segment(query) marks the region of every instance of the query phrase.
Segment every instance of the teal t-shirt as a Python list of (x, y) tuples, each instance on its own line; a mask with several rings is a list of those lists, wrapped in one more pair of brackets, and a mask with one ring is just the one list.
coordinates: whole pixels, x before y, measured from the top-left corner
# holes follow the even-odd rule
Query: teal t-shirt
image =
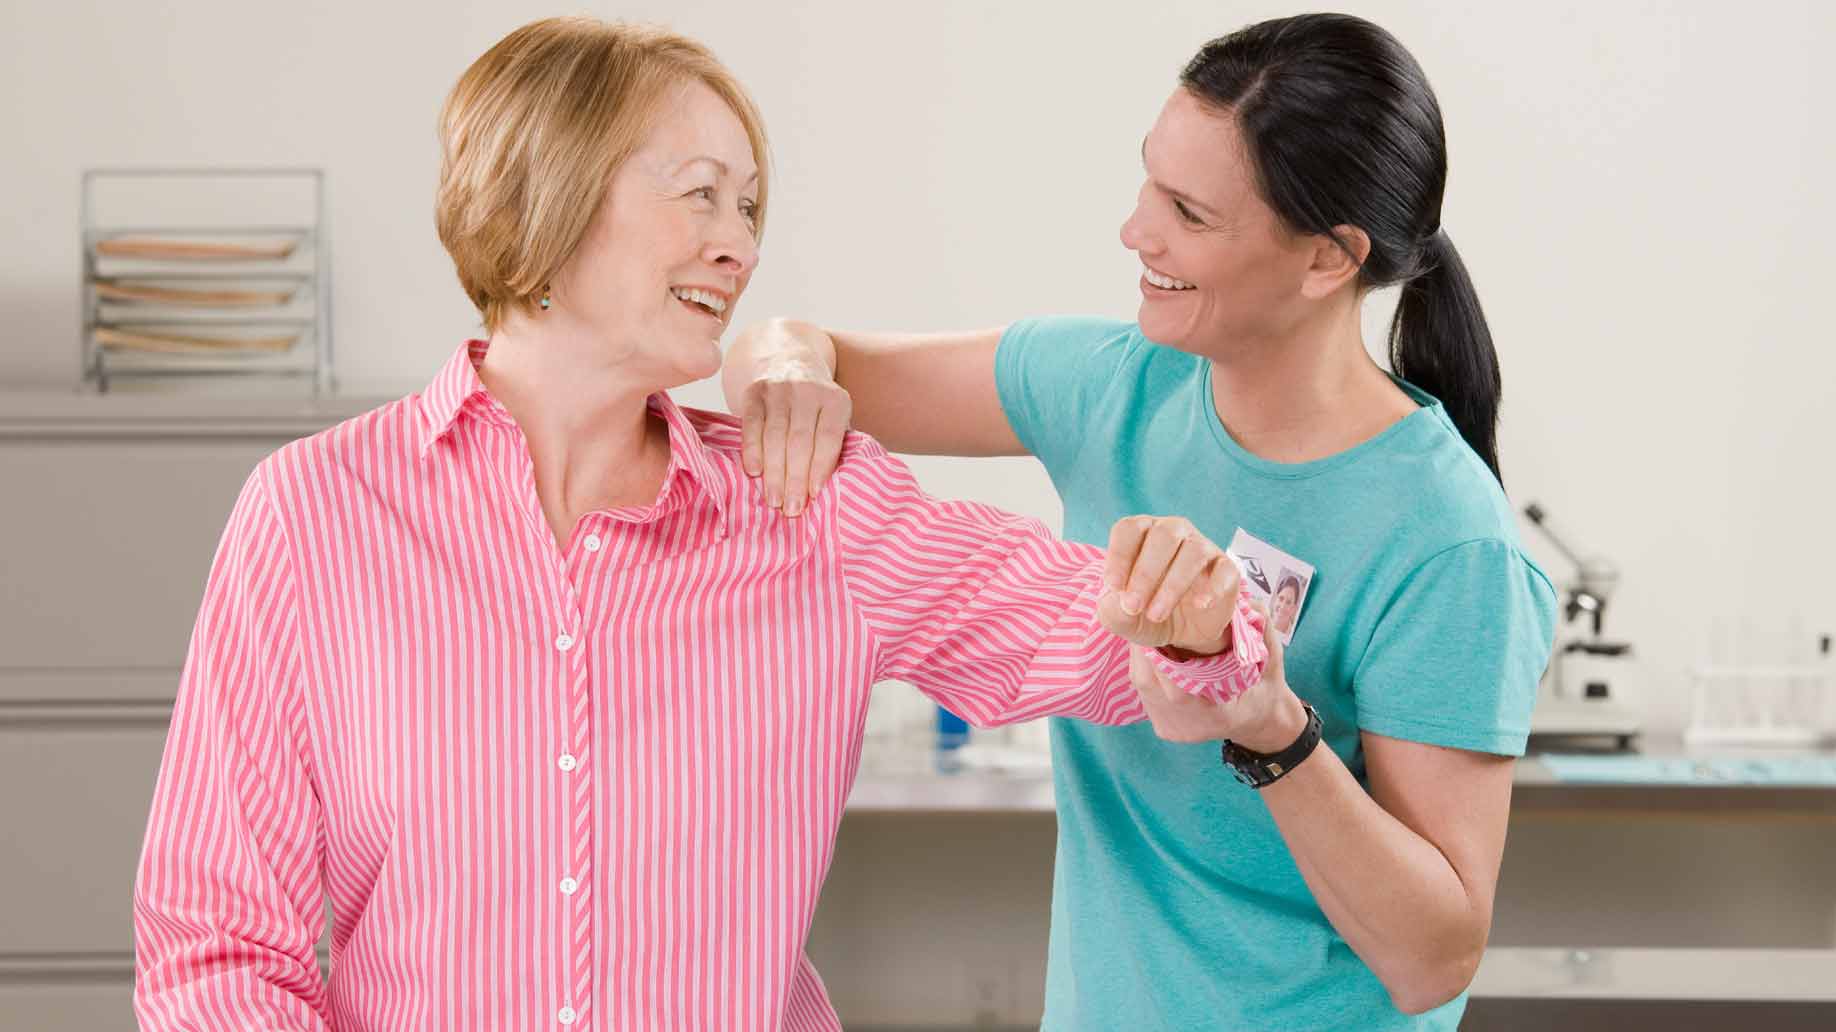
[[(1215, 408), (1207, 360), (1146, 341), (1136, 324), (1057, 316), (1018, 323), (1002, 335), (995, 376), (1004, 410), (1019, 438), (1044, 464), (1065, 504), (1065, 537), (1102, 546), (1115, 520), (1139, 513), (1183, 515), (1222, 546), (1239, 528), (1316, 567), (1285, 660), (1290, 684), (1322, 714), (1326, 741), (1363, 783), (1366, 773), (1359, 732), (1496, 754), (1522, 754), (1536, 685), (1550, 657), (1556, 601), (1550, 582), (1521, 549), (1512, 508), (1487, 467), (1461, 439), (1438, 401), (1398, 381), (1423, 406), (1362, 445), (1319, 461), (1283, 465), (1251, 455), (1225, 432)], [(1221, 767), (1217, 746), (1162, 742), (1146, 722), (1116, 729), (1056, 718), (1052, 727), (1058, 834), (1044, 1029), (1050, 1032), (1170, 1029), (1455, 1029), (1466, 997), (1418, 1017), (1404, 1015), (1319, 909), (1259, 796)]]

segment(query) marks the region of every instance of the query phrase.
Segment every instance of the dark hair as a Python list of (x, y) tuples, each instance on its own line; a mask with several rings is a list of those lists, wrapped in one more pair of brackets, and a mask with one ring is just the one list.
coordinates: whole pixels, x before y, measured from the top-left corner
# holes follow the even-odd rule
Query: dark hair
[(1285, 572), (1278, 582), (1275, 591), (1270, 595), (1271, 599), (1285, 590), (1293, 588), (1298, 602), (1302, 587), (1300, 578), (1292, 573)]
[(1447, 164), (1441, 110), (1420, 66), (1392, 35), (1366, 20), (1343, 14), (1310, 14), (1261, 22), (1207, 43), (1181, 72), (1180, 83), (1202, 101), (1233, 114), (1256, 174), (1261, 197), (1293, 231), (1335, 236), (1334, 226), (1355, 225), (1371, 239), (1359, 276), (1365, 287), (1402, 286), (1390, 333), (1390, 357), (1395, 373), (1440, 400), (1461, 435), (1502, 483), (1496, 452), (1496, 428), (1502, 381), (1493, 342), (1470, 276), (1439, 221)]

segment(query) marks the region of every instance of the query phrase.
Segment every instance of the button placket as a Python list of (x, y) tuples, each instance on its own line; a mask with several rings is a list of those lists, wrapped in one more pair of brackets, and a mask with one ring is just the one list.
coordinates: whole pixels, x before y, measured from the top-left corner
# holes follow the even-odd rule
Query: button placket
[(588, 888), (593, 842), (593, 690), (590, 683), (593, 658), (585, 647), (592, 641), (590, 628), (579, 606), (571, 581), (565, 580), (562, 586), (566, 603), (562, 626), (554, 639), (563, 716), (560, 728), (564, 750), (556, 760), (562, 773), (561, 796), (565, 819), (561, 832), (553, 883), (563, 896), (564, 932), (567, 941), (566, 988), (557, 1020), (564, 1026), (597, 1024), (588, 1018), (594, 983), (594, 922)]

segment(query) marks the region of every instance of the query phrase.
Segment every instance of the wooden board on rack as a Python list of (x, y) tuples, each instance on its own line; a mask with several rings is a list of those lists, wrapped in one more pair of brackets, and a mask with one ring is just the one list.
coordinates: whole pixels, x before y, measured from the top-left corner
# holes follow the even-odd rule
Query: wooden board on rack
[(279, 259), (291, 256), (298, 244), (297, 240), (261, 242), (231, 242), (143, 237), (119, 237), (100, 241), (96, 245), (97, 254), (104, 256), (155, 259), (211, 260), (259, 259)]
[(99, 299), (117, 302), (139, 302), (197, 307), (237, 307), (279, 305), (288, 303), (295, 293), (295, 289), (275, 290), (200, 290), (158, 286), (141, 283), (96, 281), (95, 286)]
[(297, 339), (297, 334), (274, 337), (248, 338), (221, 338), (125, 331), (106, 327), (94, 330), (95, 342), (107, 349), (176, 354), (220, 354), (242, 352), (279, 352), (289, 350)]

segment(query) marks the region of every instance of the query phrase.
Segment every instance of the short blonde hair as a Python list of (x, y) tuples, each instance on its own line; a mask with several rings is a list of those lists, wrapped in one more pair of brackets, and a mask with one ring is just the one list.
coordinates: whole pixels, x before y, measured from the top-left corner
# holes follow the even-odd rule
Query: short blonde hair
[(706, 84), (730, 106), (746, 129), (759, 171), (755, 234), (762, 233), (767, 202), (768, 146), (761, 116), (744, 88), (705, 46), (665, 29), (580, 17), (536, 21), (512, 32), (469, 66), (448, 97), (441, 116), (442, 163), (436, 203), (436, 226), (466, 293), (480, 311), (487, 332), (494, 331), (511, 308), (534, 309), (547, 284), (577, 248), (598, 209), (613, 173), (647, 137), (672, 89), (694, 80)]

